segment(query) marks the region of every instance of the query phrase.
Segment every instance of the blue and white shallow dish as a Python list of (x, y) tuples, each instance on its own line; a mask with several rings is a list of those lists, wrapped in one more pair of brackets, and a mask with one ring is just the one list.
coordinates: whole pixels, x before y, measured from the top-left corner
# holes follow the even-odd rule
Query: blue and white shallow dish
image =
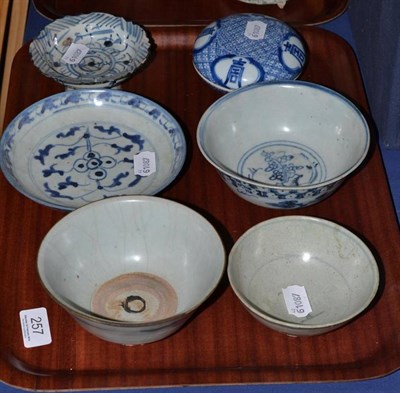
[(197, 140), (200, 150), (204, 156), (217, 170), (230, 189), (243, 199), (260, 206), (279, 209), (291, 209), (304, 207), (317, 203), (330, 195), (361, 165), (369, 150), (370, 138), (368, 124), (358, 108), (346, 98), (331, 89), (308, 82), (293, 81), (289, 82), (266, 82), (246, 87), (229, 93), (218, 100), (206, 110), (199, 122), (197, 133)]
[(186, 143), (182, 129), (175, 119), (164, 109), (150, 100), (135, 94), (117, 90), (81, 90), (68, 91), (51, 96), (35, 103), (23, 111), (9, 124), (2, 137), (0, 147), (1, 168), (8, 181), (21, 193), (33, 200), (47, 206), (65, 210), (72, 210), (93, 201), (120, 195), (155, 195), (169, 185), (179, 173), (184, 163), (186, 155)]
[(302, 72), (306, 62), (306, 50), (301, 36), (292, 28), (282, 21), (260, 14), (246, 13), (248, 14), (237, 14), (222, 18), (210, 24), (200, 33), (195, 42), (193, 52), (193, 61), (194, 67), (201, 77), (212, 86), (221, 91), (228, 92), (245, 86), (264, 81), (289, 80), (296, 79)]
[(30, 55), (35, 66), (46, 76), (54, 79), (68, 88), (109, 88), (117, 86), (146, 61), (150, 48), (150, 42), (144, 30), (139, 26), (122, 18), (103, 13), (94, 12), (89, 14), (74, 16), (66, 16), (47, 25), (32, 42), (29, 47)]

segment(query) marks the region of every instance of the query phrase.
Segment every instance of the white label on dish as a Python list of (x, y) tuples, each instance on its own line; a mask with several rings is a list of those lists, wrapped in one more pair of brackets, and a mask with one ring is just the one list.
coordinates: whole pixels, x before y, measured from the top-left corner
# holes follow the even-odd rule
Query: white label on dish
[(134, 174), (137, 175), (145, 177), (150, 175), (156, 171), (156, 167), (155, 152), (145, 151), (138, 154), (134, 155)]
[(50, 344), (52, 341), (47, 313), (47, 309), (42, 307), (40, 308), (32, 309), (20, 311), (20, 319), (23, 338), (24, 346), (28, 348), (36, 347)]
[(267, 25), (267, 24), (261, 21), (260, 21), (254, 20), (256, 21), (251, 21), (247, 22), (247, 23), (244, 35), (248, 38), (254, 40), (259, 40), (264, 39), (266, 33)]
[(313, 311), (312, 310), (307, 294), (305, 287), (297, 285), (287, 286), (287, 288), (282, 289), (288, 313), (297, 317), (304, 317)]
[(62, 58), (62, 61), (69, 64), (79, 64), (80, 62), (85, 56), (89, 50), (90, 49), (86, 46), (82, 44), (78, 44), (72, 43)]

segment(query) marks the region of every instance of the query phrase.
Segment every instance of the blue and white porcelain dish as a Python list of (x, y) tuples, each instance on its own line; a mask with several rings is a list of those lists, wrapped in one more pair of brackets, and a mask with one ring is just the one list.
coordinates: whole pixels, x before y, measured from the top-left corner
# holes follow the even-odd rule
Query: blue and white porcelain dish
[(135, 94), (118, 90), (80, 90), (67, 91), (49, 97), (35, 103), (16, 116), (6, 129), (2, 137), (0, 147), (0, 160), (2, 171), (10, 183), (20, 192), (34, 201), (50, 207), (66, 210), (72, 210), (93, 201), (120, 195), (153, 195), (158, 193), (170, 184), (180, 172), (186, 158), (186, 144), (183, 132), (178, 122), (165, 109), (148, 99)]
[(69, 88), (109, 88), (117, 86), (146, 61), (150, 48), (150, 43), (145, 31), (140, 26), (119, 17), (103, 13), (95, 12), (88, 14), (73, 16), (66, 16), (47, 25), (31, 43), (29, 49), (33, 63), (44, 75), (53, 79)]
[(284, 22), (261, 14), (246, 13), (231, 15), (217, 20), (206, 27), (199, 35), (194, 43), (193, 56), (194, 68), (203, 79), (212, 86), (223, 92), (227, 92), (256, 83), (265, 81), (288, 80), (293, 80), (299, 77), (304, 68), (307, 59), (306, 48), (302, 38), (294, 29)]
[(332, 194), (346, 178), (350, 176), (363, 162), (369, 150), (370, 136), (368, 124), (360, 111), (352, 102), (333, 90), (310, 82), (293, 81), (289, 82), (265, 82), (234, 91), (222, 97), (209, 107), (200, 120), (197, 132), (197, 140), (200, 151), (209, 163), (213, 165), (226, 183), (238, 196), (250, 202), (264, 207), (280, 209), (291, 209), (304, 207), (317, 203)]

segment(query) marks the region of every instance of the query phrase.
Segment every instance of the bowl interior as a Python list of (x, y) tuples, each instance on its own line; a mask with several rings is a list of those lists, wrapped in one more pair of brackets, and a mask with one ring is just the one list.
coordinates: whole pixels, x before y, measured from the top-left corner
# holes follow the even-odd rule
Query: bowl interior
[(121, 197), (106, 200), (88, 205), (71, 213), (53, 227), (42, 242), (38, 258), (38, 271), (43, 284), (55, 299), (70, 310), (88, 315), (101, 314), (108, 318), (141, 322), (161, 319), (193, 310), (211, 293), (221, 278), (224, 268), (224, 250), (218, 235), (210, 224), (194, 211), (177, 203), (153, 197)]
[[(288, 323), (305, 327), (314, 327), (334, 325), (347, 320), (358, 314), (370, 303), (376, 292), (379, 281), (379, 275), (375, 259), (363, 242), (349, 231), (331, 222), (309, 217), (293, 216), (269, 220), (254, 227), (243, 235), (235, 245), (229, 256), (228, 274), (233, 288), (245, 306), (261, 317), (279, 324)], [(312, 311), (308, 313), (292, 313), (293, 304), (286, 302), (284, 295), (285, 290), (294, 286), (304, 287), (305, 299), (303, 307), (308, 300)]]
[(343, 176), (356, 168), (366, 155), (369, 145), (369, 131), (365, 120), (358, 109), (346, 99), (333, 91), (319, 86), (302, 82), (262, 84), (233, 92), (220, 99), (207, 110), (199, 123), (198, 138), (199, 147), (207, 159), (215, 166), (226, 174), (250, 179), (263, 184), (291, 187), (318, 184)]
[(90, 202), (113, 196), (137, 194), (154, 195), (171, 183), (182, 168), (186, 154), (186, 143), (181, 127), (169, 113), (152, 101), (128, 92), (112, 90), (81, 90), (66, 92), (49, 97), (34, 104), (19, 114), (7, 128), (1, 142), (1, 163), (3, 171), (15, 188), (32, 199), (49, 206), (67, 210), (71, 210)]

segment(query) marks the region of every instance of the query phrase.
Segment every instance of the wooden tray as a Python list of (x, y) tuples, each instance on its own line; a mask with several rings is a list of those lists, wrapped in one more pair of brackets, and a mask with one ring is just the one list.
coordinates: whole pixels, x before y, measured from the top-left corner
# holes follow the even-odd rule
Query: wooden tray
[[(348, 228), (363, 238), (371, 248), (379, 261), (382, 277), (382, 286), (377, 300), (367, 312), (350, 324), (334, 332), (318, 337), (293, 338), (271, 331), (250, 317), (236, 299), (225, 278), (214, 295), (185, 327), (172, 337), (159, 342), (142, 346), (126, 347), (101, 341), (82, 330), (43, 290), (38, 280), (35, 265), (39, 244), (50, 227), (65, 214), (39, 205), (20, 195), (1, 176), (0, 233), (1, 260), (0, 269), (0, 378), (10, 384), (38, 390), (160, 386), (354, 380), (381, 376), (396, 370), (400, 363), (400, 267), (398, 260), (400, 253), (400, 236), (379, 150), (374, 141), (366, 164), (330, 198), (314, 206), (294, 211), (271, 210), (249, 204), (232, 193), (201, 155), (196, 144), (195, 134), (200, 115), (221, 95), (202, 81), (193, 68), (191, 61), (191, 47), (200, 27), (154, 28), (150, 30), (157, 45), (157, 51), (151, 63), (123, 86), (125, 90), (133, 91), (153, 99), (175, 114), (186, 132), (189, 149), (187, 162), (181, 177), (160, 196), (184, 203), (202, 214), (213, 223), (225, 242), (227, 252), (244, 231), (263, 220), (282, 215), (304, 214), (332, 220)], [(337, 35), (312, 27), (299, 29), (309, 46), (310, 60), (302, 79), (324, 84), (348, 96), (367, 113), (367, 103), (356, 59), (350, 47)], [(63, 89), (58, 84), (42, 76), (31, 64), (26, 45), (16, 55), (12, 71), (6, 118), (7, 122), (31, 103)], [(19, 319), (19, 311), (44, 306), (48, 311), (53, 341), (50, 345), (28, 349), (24, 348)]]
[(312, 25), (326, 22), (337, 17), (345, 11), (349, 0), (289, 0), (282, 10), (276, 5), (257, 5), (241, 2), (237, 0), (168, 0), (164, 1), (156, 0), (136, 0), (132, 1), (120, 0), (89, 0), (81, 1), (75, 0), (71, 1), (59, 0), (32, 0), (37, 10), (43, 15), (51, 19), (56, 19), (68, 15), (73, 15), (95, 11), (107, 12), (119, 16), (147, 25), (181, 25), (206, 24), (220, 17), (236, 13), (253, 12), (269, 15), (295, 25)]

